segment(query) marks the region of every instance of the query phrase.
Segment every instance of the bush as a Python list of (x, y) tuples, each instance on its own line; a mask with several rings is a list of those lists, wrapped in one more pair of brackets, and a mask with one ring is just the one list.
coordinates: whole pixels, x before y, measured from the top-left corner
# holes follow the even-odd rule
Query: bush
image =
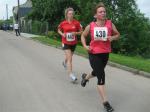
[(51, 38), (55, 38), (55, 39), (59, 37), (59, 34), (53, 31), (48, 31), (47, 37)]

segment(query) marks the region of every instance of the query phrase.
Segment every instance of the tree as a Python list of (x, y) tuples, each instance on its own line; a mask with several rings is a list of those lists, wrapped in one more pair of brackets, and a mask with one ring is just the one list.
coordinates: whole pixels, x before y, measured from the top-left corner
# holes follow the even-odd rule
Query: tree
[(63, 17), (64, 19), (64, 9), (68, 7), (73, 7), (76, 11), (80, 9), (79, 8), (75, 2), (71, 0), (32, 0), (33, 8), (33, 10), (31, 14), (30, 15), (31, 18), (34, 19), (42, 21), (48, 21), (50, 24), (50, 28), (51, 30), (55, 30), (57, 25), (58, 25), (58, 24), (62, 19)]
[(134, 55), (149, 56), (150, 58), (150, 51), (149, 46), (150, 42), (150, 38), (149, 31), (150, 33), (149, 26), (150, 28), (149, 19), (145, 18), (143, 14), (139, 11), (137, 6), (135, 0), (86, 0), (84, 1), (80, 0), (76, 0), (81, 9), (81, 20), (83, 24), (83, 26), (85, 26), (91, 22), (93, 18), (93, 9), (95, 5), (99, 2), (103, 2), (105, 4), (107, 11), (107, 15), (108, 19), (111, 19), (113, 23), (117, 26), (117, 28), (121, 34), (121, 39), (118, 41), (114, 42), (112, 46), (113, 48), (113, 52), (117, 53), (121, 53), (129, 55)]
[(112, 46), (113, 48), (113, 52), (118, 53), (120, 53), (128, 55), (138, 55), (146, 57), (150, 57), (150, 45), (149, 47), (150, 41), (150, 21), (149, 19), (144, 17), (144, 14), (143, 14), (139, 11), (137, 6), (135, 0), (32, 0), (33, 6), (33, 10), (29, 17), (40, 21), (48, 21), (50, 25), (50, 30), (56, 30), (56, 28), (62, 19), (64, 19), (64, 9), (71, 6), (75, 9), (76, 13), (75, 17), (79, 20), (84, 27), (88, 25), (93, 19), (94, 14), (93, 11), (94, 8), (97, 3), (102, 2), (105, 4), (107, 11), (107, 18), (112, 20), (112, 21), (117, 27), (117, 28), (121, 34), (121, 37), (119, 41), (113, 42)]

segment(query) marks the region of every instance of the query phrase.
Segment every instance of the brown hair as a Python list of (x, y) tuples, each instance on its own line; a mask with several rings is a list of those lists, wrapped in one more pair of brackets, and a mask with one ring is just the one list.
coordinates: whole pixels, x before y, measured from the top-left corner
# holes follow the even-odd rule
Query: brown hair
[(94, 9), (94, 14), (98, 13), (97, 12), (97, 9), (101, 7), (104, 7), (106, 10), (106, 8), (103, 2), (101, 2), (97, 4)]
[(73, 11), (74, 14), (74, 9), (72, 7), (68, 7), (70, 8), (65, 9), (65, 19), (67, 19), (67, 14), (69, 11)]

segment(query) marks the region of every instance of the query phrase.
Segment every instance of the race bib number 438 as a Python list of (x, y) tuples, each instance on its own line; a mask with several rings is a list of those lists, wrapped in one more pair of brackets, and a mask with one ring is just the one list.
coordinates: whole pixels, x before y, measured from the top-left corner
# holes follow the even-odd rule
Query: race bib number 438
[(95, 41), (99, 40), (103, 41), (107, 41), (108, 34), (107, 36), (108, 32), (108, 31), (107, 27), (95, 27), (94, 30), (94, 39)]
[(73, 33), (66, 33), (66, 40), (69, 41), (74, 41), (75, 40), (75, 36), (73, 35), (71, 34)]

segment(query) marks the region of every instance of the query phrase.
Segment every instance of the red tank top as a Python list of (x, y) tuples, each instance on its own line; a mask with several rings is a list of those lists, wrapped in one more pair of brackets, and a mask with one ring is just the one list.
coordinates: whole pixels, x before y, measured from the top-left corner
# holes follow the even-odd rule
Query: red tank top
[(90, 32), (91, 38), (90, 47), (91, 51), (89, 51), (93, 54), (104, 53), (110, 53), (111, 51), (111, 43), (108, 39), (107, 41), (107, 37), (112, 35), (112, 24), (111, 20), (106, 20), (104, 27), (99, 27), (95, 22), (91, 22), (90, 25)]

